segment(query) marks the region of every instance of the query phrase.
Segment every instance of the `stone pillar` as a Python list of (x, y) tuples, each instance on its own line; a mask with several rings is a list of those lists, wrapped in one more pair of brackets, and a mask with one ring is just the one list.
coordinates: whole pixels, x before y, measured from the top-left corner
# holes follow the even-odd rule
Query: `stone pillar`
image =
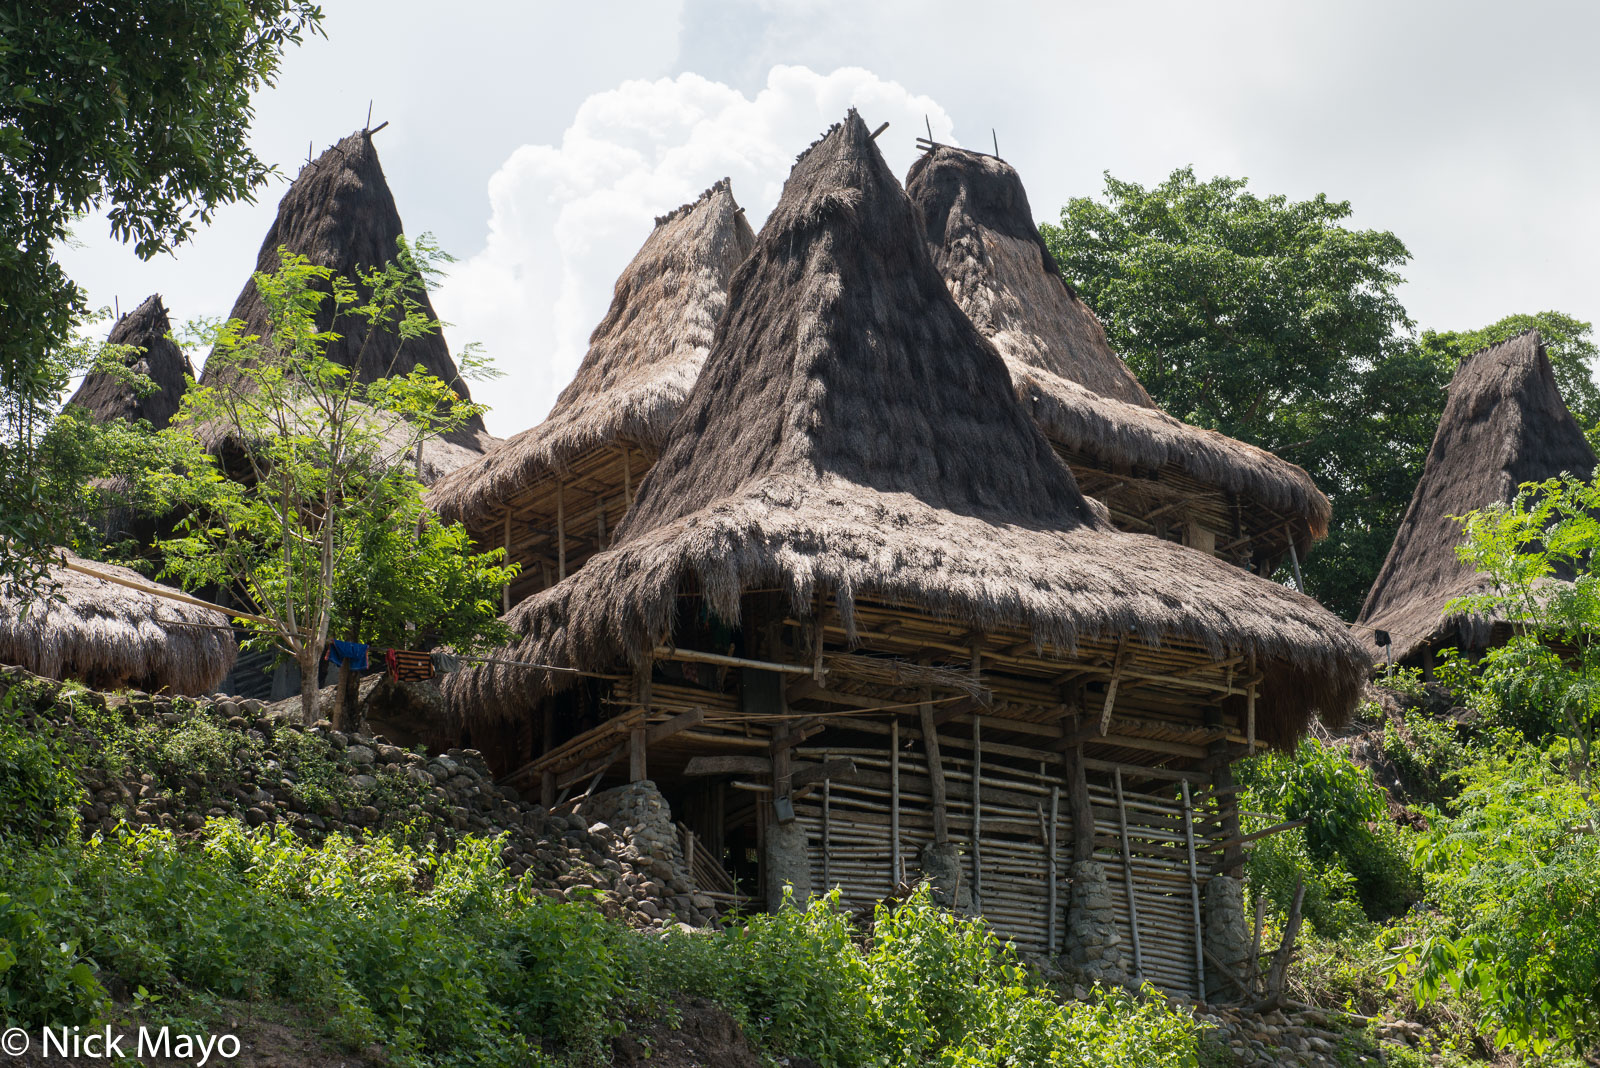
[(1207, 962), (1207, 1000), (1232, 1003), (1242, 999), (1241, 991), (1215, 968), (1215, 961), (1223, 962), (1232, 973), (1242, 979), (1248, 971), (1253, 934), (1245, 913), (1242, 881), (1228, 876), (1220, 875), (1211, 878), (1203, 891), (1202, 906), (1205, 947), (1210, 956)]
[(947, 842), (943, 845), (931, 843), (924, 848), (921, 858), (922, 877), (931, 885), (933, 901), (943, 907), (959, 910), (970, 910), (972, 906), (971, 888), (963, 877), (961, 858), (955, 846)]
[(1064, 950), (1061, 960), (1062, 967), (1086, 982), (1122, 983), (1127, 981), (1115, 909), (1105, 868), (1098, 861), (1080, 860), (1072, 863), (1069, 869), (1069, 886)]
[(788, 823), (771, 823), (767, 825), (765, 835), (765, 877), (767, 906), (769, 911), (777, 911), (782, 905), (785, 885), (793, 887), (793, 903), (803, 909), (811, 895), (810, 862), (808, 839), (803, 825), (797, 819)]

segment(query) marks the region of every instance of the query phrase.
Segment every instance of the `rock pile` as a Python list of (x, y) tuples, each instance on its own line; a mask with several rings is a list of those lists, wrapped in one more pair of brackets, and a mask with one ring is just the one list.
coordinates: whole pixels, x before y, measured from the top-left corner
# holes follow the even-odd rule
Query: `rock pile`
[[(14, 691), (13, 704), (37, 729), (48, 722), (82, 757), (84, 831), (110, 830), (120, 821), (197, 833), (211, 817), (235, 817), (252, 826), (276, 826), (315, 843), (330, 834), (395, 830), (445, 848), (462, 835), (506, 835), (501, 857), (509, 872), (553, 898), (590, 898), (603, 913), (636, 927), (660, 929), (678, 922), (700, 927), (713, 921), (713, 901), (698, 894), (651, 835), (627, 838), (590, 814), (549, 812), (496, 785), (479, 752), (468, 749), (429, 755), (391, 745), (382, 735), (344, 734), (323, 723), (309, 727), (271, 713), (259, 699), (190, 699), (140, 693), (104, 694), (80, 690), (12, 668), (0, 669), (0, 698)], [(649, 809), (651, 793), (665, 818), (666, 804), (649, 784), (634, 784), (632, 806)]]

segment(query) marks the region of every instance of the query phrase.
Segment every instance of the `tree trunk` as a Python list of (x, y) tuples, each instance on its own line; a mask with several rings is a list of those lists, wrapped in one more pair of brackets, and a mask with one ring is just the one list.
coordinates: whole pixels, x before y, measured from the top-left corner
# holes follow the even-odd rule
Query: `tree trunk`
[(299, 664), (301, 675), (301, 702), (303, 723), (309, 726), (317, 720), (318, 666), (319, 668), (318, 650), (308, 647), (303, 647), (299, 659)]
[(347, 661), (341, 661), (338, 672), (332, 721), (334, 728), (342, 731), (346, 729), (347, 711), (349, 706), (348, 693), (353, 673)]

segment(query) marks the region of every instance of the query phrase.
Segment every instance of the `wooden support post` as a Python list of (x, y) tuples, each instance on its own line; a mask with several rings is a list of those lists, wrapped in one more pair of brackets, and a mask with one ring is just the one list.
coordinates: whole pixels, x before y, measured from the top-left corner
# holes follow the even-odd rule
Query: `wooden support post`
[(897, 717), (891, 721), (890, 743), (891, 787), (890, 837), (891, 841), (891, 866), (890, 870), (892, 889), (896, 891), (904, 881), (901, 851), (900, 828), (900, 789), (899, 724)]
[(948, 817), (946, 785), (940, 754), (940, 748), (931, 700), (931, 691), (925, 688), (921, 693), (920, 720), (929, 772), (935, 846), (948, 845)]
[(975, 713), (972, 718), (973, 733), (972, 737), (973, 759), (972, 782), (972, 835), (971, 840), (972, 862), (972, 891), (974, 908), (982, 910), (982, 794), (983, 755), (981, 725), (983, 716)]
[(1055, 956), (1057, 943), (1057, 891), (1058, 885), (1057, 862), (1057, 840), (1059, 805), (1059, 786), (1051, 785), (1050, 812), (1046, 846), (1047, 910), (1046, 950), (1048, 955)]
[(1083, 751), (1081, 744), (1074, 750), (1070, 763), (1071, 781), (1069, 785), (1068, 805), (1073, 824), (1074, 847), (1073, 858), (1075, 862), (1092, 860), (1094, 844), (1094, 817), (1087, 785)]
[(1193, 811), (1189, 783), (1186, 779), (1180, 783), (1183, 806), (1185, 835), (1191, 896), (1192, 922), (1195, 941), (1195, 960), (1197, 971), (1197, 999), (1204, 1002), (1206, 993), (1204, 945), (1204, 935), (1200, 905), (1200, 894), (1194, 840)]
[(595, 496), (596, 510), (596, 526), (597, 548), (605, 548), (607, 541), (607, 530), (605, 518), (605, 504), (603, 492)]
[(1303, 580), (1292, 528), (1286, 527), (1289, 552), (1296, 589), (1303, 595), (1305, 591)]
[(548, 770), (541, 773), (540, 793), (541, 797), (540, 802), (543, 807), (548, 810), (556, 803), (556, 777), (554, 772)]
[(629, 748), (629, 774), (630, 782), (639, 782), (647, 779), (646, 754), (646, 730), (642, 725), (634, 728), (630, 731)]
[(1129, 907), (1131, 936), (1134, 959), (1134, 979), (1141, 984), (1144, 979), (1143, 956), (1136, 887), (1132, 871), (1132, 858), (1121, 769), (1117, 768), (1114, 773), (1115, 791), (1118, 808), (1124, 876), (1124, 885)]
[(558, 479), (556, 484), (557, 492), (557, 517), (558, 581), (566, 578), (566, 552), (564, 502), (564, 483)]
[(623, 479), (625, 507), (631, 507), (632, 496), (631, 491), (631, 448), (625, 444), (622, 448), (623, 464)]
[[(504, 519), (503, 528), (503, 546), (506, 555), (504, 563), (508, 565), (511, 561), (511, 523), (512, 517), (511, 510), (508, 506)], [(511, 606), (510, 599), (509, 582), (502, 585), (502, 611), (509, 611)]]
[(832, 889), (831, 864), (831, 780), (825, 779), (823, 785), (823, 795), (821, 825), (821, 842), (823, 879), (822, 891), (825, 893)]

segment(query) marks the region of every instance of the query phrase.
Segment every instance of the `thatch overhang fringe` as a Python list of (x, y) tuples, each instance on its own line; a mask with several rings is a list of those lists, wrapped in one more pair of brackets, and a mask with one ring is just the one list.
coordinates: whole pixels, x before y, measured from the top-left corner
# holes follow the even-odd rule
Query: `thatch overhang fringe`
[(140, 395), (131, 384), (105, 372), (92, 372), (86, 376), (68, 403), (85, 408), (101, 423), (116, 419), (147, 420), (157, 430), (166, 427), (181, 404), (187, 376), (193, 376), (192, 368), (186, 356), (171, 338), (169, 317), (159, 294), (153, 294), (132, 311), (117, 319), (107, 339), (109, 344), (131, 346), (137, 350), (129, 355), (128, 364), (131, 370), (150, 379), (155, 387), (154, 391)]
[[(702, 373), (611, 548), (564, 582), (521, 603), (507, 618), (522, 638), (507, 659), (613, 672), (646, 662), (673, 633), (680, 593), (694, 590), (722, 620), (737, 621), (745, 591), (777, 588), (801, 616), (825, 590), (851, 628), (856, 601), (888, 603), (984, 631), (1017, 630), (1069, 660), (1080, 641), (1123, 634), (1150, 648), (1175, 639), (1196, 644), (1211, 654), (1255, 653), (1262, 667), (1261, 738), (1289, 745), (1314, 713), (1336, 723), (1349, 714), (1365, 675), (1366, 656), (1337, 619), (1306, 597), (1183, 547), (1119, 533), (1099, 519), (1016, 396), (1004, 362), (952, 299), (923, 242), (912, 208), (854, 111), (799, 160), (749, 259), (735, 272), (727, 311)], [(486, 719), (519, 715), (536, 701), (550, 676), (538, 670), (499, 665), (464, 671), (445, 683), (454, 707)]]
[(1258, 526), (1285, 551), (1284, 523), (1293, 523), (1300, 552), (1326, 534), (1332, 506), (1303, 469), (1259, 448), (1179, 421), (1157, 407), (1129, 368), (1111, 348), (1097, 318), (1062, 277), (1036, 226), (1019, 174), (1009, 164), (992, 156), (937, 144), (912, 164), (905, 189), (916, 209), (935, 262), (956, 301), (1004, 358), (1017, 392), (1047, 435), (1074, 463), (1175, 470), (1216, 489), (1241, 497), (1249, 510), (1262, 514)]
[(727, 300), (729, 278), (754, 244), (754, 236), (724, 177), (695, 200), (656, 220), (655, 228), (617, 281), (609, 311), (591, 334), (589, 348), (572, 382), (562, 391), (545, 421), (512, 437), (475, 462), (464, 466), (430, 490), (428, 502), (447, 518), (481, 529), (508, 510), (515, 512), (525, 504), (531, 486), (545, 479), (565, 477), (579, 457), (594, 450), (631, 445), (654, 457), (699, 374)]
[(1563, 401), (1538, 331), (1531, 331), (1464, 359), (1453, 377), (1444, 411), (1420, 478), (1389, 553), (1358, 617), (1358, 629), (1379, 661), (1386, 656), (1373, 636), (1380, 629), (1390, 634), (1394, 660), (1405, 661), (1438, 644), (1458, 643), (1471, 650), (1489, 646), (1494, 619), (1444, 615), (1449, 600), (1488, 591), (1488, 579), (1457, 558), (1456, 547), (1463, 541), (1462, 524), (1452, 517), (1513, 499), (1522, 483), (1543, 481), (1566, 473), (1585, 480), (1592, 476), (1597, 457)]
[[(97, 689), (134, 688), (195, 696), (213, 689), (233, 665), (238, 652), (228, 618), (218, 612), (159, 597), (61, 567), (53, 567), (50, 578), (57, 584), (58, 596), (25, 605), (0, 595), (0, 662), (19, 665), (37, 674), (62, 679), (77, 679)], [(127, 568), (94, 562), (93, 569), (145, 587), (157, 585)], [(87, 563), (69, 552), (57, 550), (59, 556), (73, 563)]]
[[(263, 241), (254, 271), (269, 272), (278, 269), (280, 246), (352, 279), (358, 269), (372, 269), (394, 259), (404, 229), (368, 129), (349, 134), (303, 168), (279, 204), (278, 212)], [(361, 381), (369, 382), (395, 374), (405, 374), (418, 364), (469, 400), (471, 395), (440, 331), (403, 342), (392, 330), (383, 330), (367, 345), (367, 330), (357, 321), (341, 321), (340, 337), (327, 350), (328, 358), (351, 368)], [(267, 309), (252, 279), (246, 282), (229, 316), (246, 323), (246, 333), (268, 335)], [(440, 455), (463, 460), (497, 444), (478, 416), (446, 438), (458, 450)], [(224, 372), (205, 367), (199, 380), (205, 385), (226, 385)], [(424, 312), (437, 319), (428, 294), (421, 290), (414, 294)], [(326, 329), (334, 311), (325, 305), (319, 323)]]

